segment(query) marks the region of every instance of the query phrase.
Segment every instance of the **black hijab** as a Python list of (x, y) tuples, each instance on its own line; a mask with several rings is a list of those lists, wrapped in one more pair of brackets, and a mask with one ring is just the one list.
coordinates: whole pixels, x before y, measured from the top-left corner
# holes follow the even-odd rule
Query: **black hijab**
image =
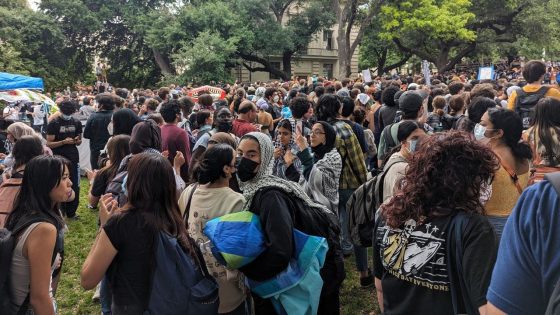
[(314, 154), (315, 162), (323, 158), (325, 154), (329, 152), (334, 148), (337, 134), (334, 128), (328, 123), (324, 121), (318, 121), (317, 123), (321, 124), (324, 130), (325, 134), (325, 144), (321, 144), (315, 147), (311, 147), (312, 151)]

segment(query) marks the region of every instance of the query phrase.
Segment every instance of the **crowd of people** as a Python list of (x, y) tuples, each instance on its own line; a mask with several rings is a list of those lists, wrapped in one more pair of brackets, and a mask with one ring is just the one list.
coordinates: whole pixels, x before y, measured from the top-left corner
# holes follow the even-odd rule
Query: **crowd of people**
[[(13, 233), (0, 237), (0, 253), (7, 256), (7, 238), (12, 240), (6, 285), (0, 281), (0, 305), (18, 314), (57, 314), (56, 291), (64, 261), (65, 220), (79, 220), (77, 213), (80, 194), (80, 155), (77, 147), (88, 138), (90, 155), (88, 206), (99, 213), (99, 230), (81, 271), (81, 287), (95, 290), (103, 314), (135, 314), (167, 308), (199, 314), (340, 314), (340, 291), (348, 269), (343, 258), (353, 256), (362, 289), (372, 291), (383, 314), (544, 314), (560, 293), (553, 292), (560, 277), (560, 240), (559, 189), (553, 175), (560, 170), (560, 91), (557, 84), (545, 84), (546, 65), (538, 60), (525, 63), (520, 77), (478, 81), (461, 75), (436, 75), (428, 85), (422, 76), (378, 77), (372, 82), (327, 79), (224, 85), (225, 99), (200, 92), (196, 100), (186, 96), (189, 87), (168, 86), (156, 90), (119, 88), (109, 92), (79, 91), (55, 96), (59, 111), (54, 114), (38, 105), (31, 126), (6, 115), (0, 121), (0, 156), (2, 172), (0, 191), (0, 226)], [(221, 243), (211, 237), (207, 226), (221, 218), (230, 223), (242, 212), (257, 219), (235, 222), (232, 237), (240, 252), (226, 254)], [(359, 188), (377, 179), (380, 188), (379, 209), (358, 209), (353, 207)], [(356, 242), (353, 210), (375, 213), (366, 228), (371, 243)], [(262, 250), (249, 258), (241, 249), (253, 246), (262, 234)], [(319, 237), (327, 247), (308, 253), (310, 237)], [(169, 270), (190, 275), (183, 280), (163, 277)], [(176, 296), (177, 283), (191, 295)], [(365, 191), (365, 198), (373, 199), (376, 191)], [(232, 269), (230, 259), (244, 262)], [(368, 247), (373, 249), (373, 265), (368, 257)], [(181, 267), (161, 269), (164, 264)], [(246, 231), (248, 221), (254, 230)]]

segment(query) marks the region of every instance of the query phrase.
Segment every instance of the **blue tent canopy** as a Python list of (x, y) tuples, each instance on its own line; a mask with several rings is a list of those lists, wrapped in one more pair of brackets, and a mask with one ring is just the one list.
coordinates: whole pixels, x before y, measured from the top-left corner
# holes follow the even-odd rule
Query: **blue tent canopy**
[(7, 73), (5, 72), (0, 72), (0, 91), (4, 90), (23, 89), (21, 88), (30, 89), (38, 89), (43, 90), (44, 86), (43, 79), (39, 78)]

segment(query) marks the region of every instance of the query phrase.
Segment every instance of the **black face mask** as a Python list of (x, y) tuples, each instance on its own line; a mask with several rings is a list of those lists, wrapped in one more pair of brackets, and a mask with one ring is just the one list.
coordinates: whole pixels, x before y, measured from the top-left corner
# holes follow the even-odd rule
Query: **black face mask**
[(245, 182), (250, 180), (254, 178), (255, 177), (257, 173), (254, 173), (255, 170), (259, 164), (260, 163), (258, 163), (246, 158), (239, 158), (238, 156), (237, 161), (237, 176), (241, 182)]

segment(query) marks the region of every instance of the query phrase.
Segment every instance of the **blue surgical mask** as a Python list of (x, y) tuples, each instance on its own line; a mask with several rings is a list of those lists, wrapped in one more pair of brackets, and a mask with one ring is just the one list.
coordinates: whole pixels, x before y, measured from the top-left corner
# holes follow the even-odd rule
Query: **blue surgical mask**
[(415, 152), (416, 152), (417, 148), (418, 139), (413, 139), (415, 140), (410, 140), (408, 141), (409, 147), (409, 151), (411, 154)]
[(71, 119), (71, 116), (69, 115), (62, 114), (62, 116), (61, 116), (63, 120), (67, 121)]
[(474, 135), (476, 140), (480, 141), (486, 138), (485, 135), (487, 129), (486, 127), (479, 124), (476, 124), (474, 130)]

